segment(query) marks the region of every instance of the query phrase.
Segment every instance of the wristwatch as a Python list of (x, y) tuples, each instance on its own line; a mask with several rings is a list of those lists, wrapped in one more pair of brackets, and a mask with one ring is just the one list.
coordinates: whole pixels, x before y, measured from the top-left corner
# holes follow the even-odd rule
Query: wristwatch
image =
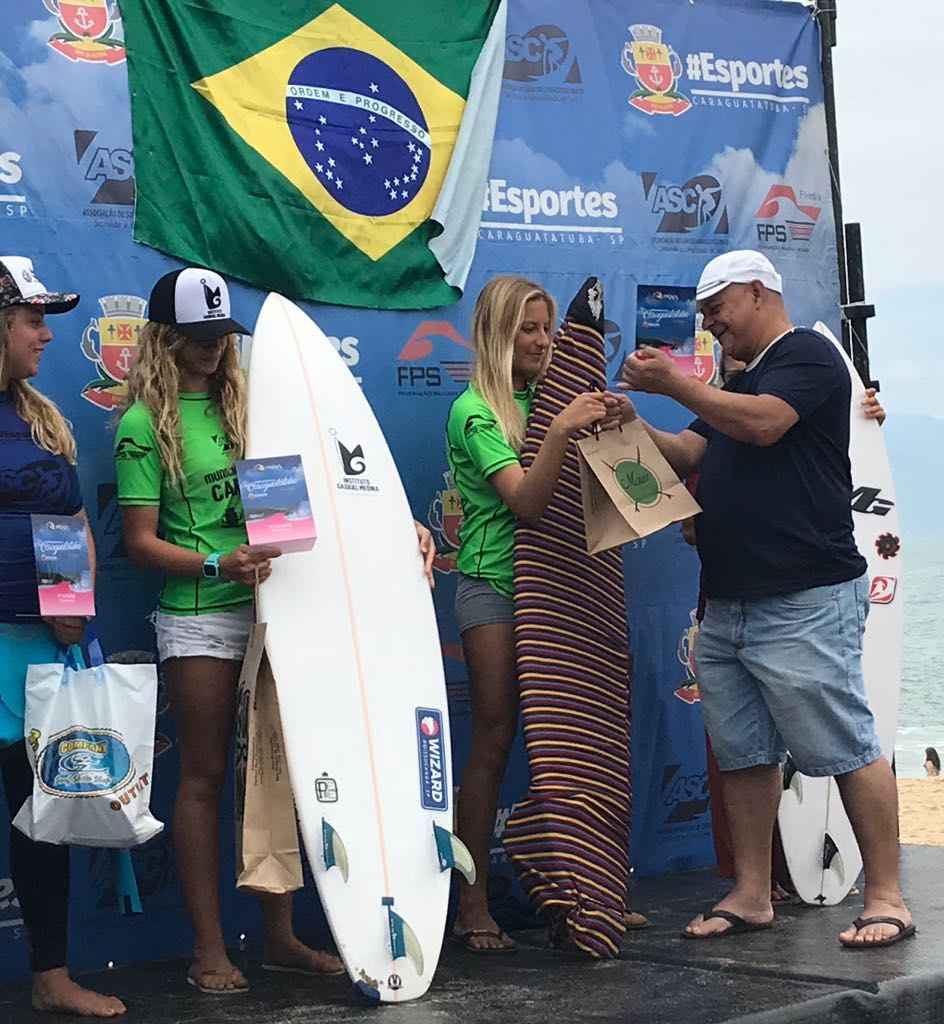
[(203, 564), (202, 571), (205, 578), (216, 579), (221, 577), (221, 572), (219, 564), (222, 554), (221, 552), (214, 552), (207, 557)]

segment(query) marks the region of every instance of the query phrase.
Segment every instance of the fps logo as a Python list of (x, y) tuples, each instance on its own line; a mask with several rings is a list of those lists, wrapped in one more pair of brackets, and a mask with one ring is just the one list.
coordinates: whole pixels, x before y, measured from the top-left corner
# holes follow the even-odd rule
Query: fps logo
[(119, 227), (125, 226), (132, 217), (135, 198), (135, 187), (133, 158), (129, 149), (121, 147), (111, 148), (96, 144), (98, 131), (74, 130), (74, 142), (77, 165), (83, 178), (94, 189), (88, 206), (84, 211), (84, 216), (95, 219), (97, 223)]
[(544, 24), (533, 27), (525, 34), (509, 34), (506, 39), (505, 58), (503, 81), (536, 86), (569, 86), (554, 91), (560, 93), (575, 93), (583, 90), (573, 88), (582, 84), (582, 78), (575, 48), (565, 32), (557, 25)]
[(706, 174), (696, 175), (683, 184), (659, 182), (657, 172), (642, 172), (641, 177), (645, 199), (649, 202), (652, 213), (661, 215), (655, 232), (661, 235), (694, 236), (702, 237), (727, 235), (729, 230), (727, 209), (723, 202), (723, 187), (716, 177)]
[[(470, 346), (450, 322), (442, 320), (424, 320), (416, 328), (399, 353), (396, 371), (399, 394), (417, 396), (458, 395), (470, 380), (472, 370)], [(446, 357), (436, 358), (434, 350), (447, 351)]]
[(814, 199), (820, 204), (823, 198), (816, 194), (800, 192), (800, 200), (793, 188), (787, 185), (775, 185), (770, 188), (754, 217), (758, 244), (763, 248), (779, 248), (795, 243), (801, 246), (810, 241), (822, 210), (821, 206), (807, 200)]

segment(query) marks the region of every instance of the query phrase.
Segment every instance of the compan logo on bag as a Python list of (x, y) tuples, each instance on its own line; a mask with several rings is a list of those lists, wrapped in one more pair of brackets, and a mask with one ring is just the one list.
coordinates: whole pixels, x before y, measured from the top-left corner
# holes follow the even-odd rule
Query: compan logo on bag
[(120, 15), (115, 0), (43, 0), (44, 6), (58, 19), (61, 30), (48, 39), (49, 46), (73, 62), (79, 61), (112, 65), (125, 62), (126, 56), (124, 41), (118, 34)]
[(0, 215), (9, 218), (30, 216), (31, 212), (23, 186), (24, 171), (21, 165), (22, 155), (18, 152), (12, 151), (0, 152)]
[(642, 462), (639, 448), (637, 446), (635, 459), (620, 459), (609, 467), (618, 486), (634, 504), (636, 510), (654, 508), (665, 495), (657, 474)]
[(424, 809), (439, 811), (447, 811), (449, 804), (447, 757), (443, 741), (443, 713), (437, 709), (418, 707), (415, 711), (419, 766), (421, 805)]
[(53, 735), (39, 754), (36, 773), (39, 784), (43, 791), (51, 795), (67, 797), (96, 797), (114, 794), (134, 779), (135, 768), (121, 734), (110, 729), (92, 729), (78, 726), (69, 728)]
[(555, 24), (540, 24), (523, 34), (511, 33), (506, 38), (503, 79), (506, 84), (532, 99), (537, 98), (565, 100), (576, 97), (583, 92), (581, 72), (575, 47), (565, 31)]
[(674, 49), (662, 40), (662, 29), (656, 26), (644, 24), (629, 25), (630, 38), (624, 44), (621, 56), (621, 64), (624, 71), (637, 81), (638, 88), (627, 100), (630, 106), (649, 115), (666, 114), (677, 117), (688, 111), (692, 106), (691, 100), (675, 88), (683, 73), (682, 61)]
[(96, 366), (99, 376), (85, 385), (81, 393), (83, 398), (103, 410), (110, 411), (120, 403), (127, 391), (126, 381), (137, 354), (138, 337), (146, 319), (144, 315), (147, 304), (145, 299), (131, 295), (108, 295), (98, 299), (104, 315), (91, 319), (82, 336), (81, 353)]
[(396, 382), (399, 394), (417, 396), (456, 395), (464, 389), (472, 376), (472, 351), (470, 345), (453, 324), (444, 320), (423, 320), (416, 327), (397, 355)]
[[(811, 239), (823, 206), (798, 199), (795, 191), (790, 185), (780, 184), (771, 187), (754, 216), (758, 243), (763, 247), (781, 247), (790, 243), (806, 243)], [(821, 202), (821, 197), (815, 197)]]
[(483, 207), (484, 217), (480, 224), (479, 240), (593, 245), (608, 239), (611, 245), (623, 245), (623, 228), (614, 222), (620, 216), (616, 193), (610, 191), (588, 190), (577, 184), (565, 189), (540, 188), (511, 184), (504, 178), (491, 178), (487, 185)]

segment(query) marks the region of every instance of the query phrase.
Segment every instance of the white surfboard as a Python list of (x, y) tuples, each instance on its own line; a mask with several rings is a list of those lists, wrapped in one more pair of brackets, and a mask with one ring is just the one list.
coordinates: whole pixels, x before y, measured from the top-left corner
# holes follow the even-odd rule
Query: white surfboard
[[(870, 606), (863, 643), (863, 671), (869, 702), (874, 715), (881, 748), (890, 762), (893, 756), (901, 685), (903, 617), (901, 539), (894, 486), (882, 430), (876, 422), (865, 418), (861, 404), (866, 392), (863, 383), (837, 340), (820, 321), (813, 328), (830, 340), (841, 354), (851, 377), (850, 451), (853, 485), (852, 509), (856, 544), (867, 562), (871, 581)], [(784, 776), (784, 789), (779, 811), (779, 823), (787, 862), (796, 889), (806, 903), (836, 905), (849, 893), (862, 868), (861, 855), (834, 780), (803, 776), (788, 763)]]
[(452, 837), (450, 741), (445, 682), (432, 599), (424, 576), (409, 504), (384, 436), (358, 384), (317, 325), (286, 298), (270, 293), (257, 319), (249, 370), (249, 458), (301, 454), (318, 538), (312, 550), (274, 559), (272, 577), (259, 588), (258, 618), (267, 623), (266, 648), (276, 681), (288, 763), (304, 843), (329, 924), (352, 982), (370, 1000), (398, 1002), (420, 997), (429, 986), (440, 955), (452, 866), (475, 872), (467, 851)]

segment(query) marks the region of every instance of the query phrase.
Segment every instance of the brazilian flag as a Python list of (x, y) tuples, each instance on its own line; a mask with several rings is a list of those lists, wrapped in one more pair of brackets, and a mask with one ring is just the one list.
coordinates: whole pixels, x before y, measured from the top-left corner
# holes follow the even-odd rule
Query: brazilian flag
[(294, 298), (370, 308), (428, 309), (458, 300), (472, 259), (497, 109), (504, 44), (504, 0), (197, 0), (123, 0), (137, 183), (134, 239), (173, 255)]

